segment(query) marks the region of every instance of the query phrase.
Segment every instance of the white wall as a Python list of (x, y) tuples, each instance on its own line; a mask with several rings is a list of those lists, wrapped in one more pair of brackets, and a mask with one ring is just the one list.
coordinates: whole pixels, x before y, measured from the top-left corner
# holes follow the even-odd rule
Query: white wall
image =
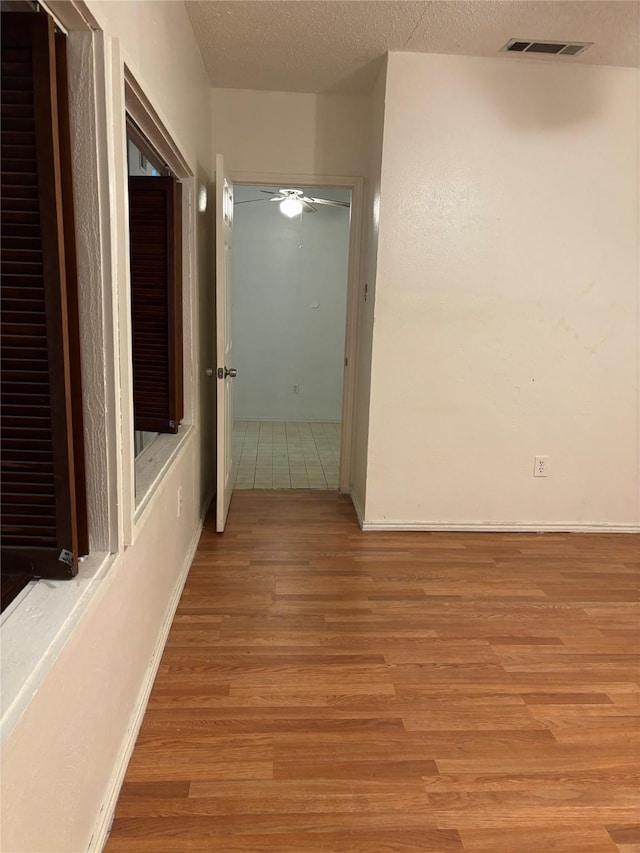
[[(317, 205), (317, 212), (289, 219), (261, 191), (264, 187), (235, 185), (235, 201), (262, 198), (261, 202), (236, 204), (234, 214), (233, 317), (234, 364), (239, 372), (234, 384), (234, 415), (239, 420), (341, 421), (342, 412), (342, 389), (349, 240), (349, 209)], [(307, 195), (349, 201), (348, 190), (302, 188)]]
[[(197, 540), (202, 508), (212, 483), (212, 466), (206, 467), (203, 449), (211, 439), (211, 407), (203, 403), (197, 410), (194, 429), (136, 524), (135, 543), (125, 550), (122, 540), (106, 575), (93, 583), (94, 594), (81, 616), (71, 613), (62, 628), (59, 652), (44, 675), (38, 671), (25, 672), (24, 694), (17, 699), (21, 711), (2, 747), (2, 851), (54, 851), (73, 853), (86, 850), (100, 819), (132, 729), (154, 662), (153, 657)], [(113, 39), (119, 39), (123, 57), (185, 155), (198, 181), (207, 184), (211, 180), (210, 101), (208, 82), (183, 4), (159, 2), (125, 3), (89, 1), (88, 6), (105, 32), (107, 68), (112, 58)], [(193, 320), (198, 335), (198, 323), (211, 327), (206, 314), (211, 278), (210, 246), (211, 216), (205, 213), (194, 222), (196, 245), (190, 261), (199, 285)], [(78, 580), (35, 586), (54, 605), (61, 593), (85, 586), (87, 569), (82, 564)], [(113, 110), (121, 103), (123, 67), (113, 68), (116, 84), (112, 88), (110, 72), (98, 78), (107, 81), (106, 104)], [(94, 248), (96, 222), (78, 222), (81, 259)], [(114, 268), (105, 302), (125, 298), (123, 269)], [(31, 606), (22, 616), (36, 636), (48, 618), (46, 610)], [(3, 654), (18, 660), (20, 650), (12, 657), (13, 614), (2, 626)], [(112, 147), (124, 144), (111, 124), (98, 142)], [(123, 221), (117, 220), (114, 245), (120, 250), (127, 239)], [(119, 383), (110, 360), (104, 367), (105, 381)], [(114, 173), (101, 189), (105, 193), (114, 193)], [(200, 361), (205, 361), (207, 345), (199, 334)], [(109, 457), (118, 457), (121, 443), (108, 446)], [(190, 362), (186, 366), (187, 383), (196, 383)], [(89, 420), (97, 423), (106, 413), (91, 411)], [(104, 430), (95, 435), (93, 443), (107, 442)], [(176, 496), (182, 489), (182, 507), (178, 518)], [(3, 671), (5, 684), (17, 674)], [(94, 131), (88, 127), (80, 130), (85, 138)], [(109, 240), (102, 246), (109, 261)], [(122, 514), (121, 502), (110, 511)], [(85, 389), (87, 399), (92, 399), (91, 389)], [(37, 678), (37, 689), (27, 678)], [(89, 471), (96, 472), (90, 457)]]
[[(366, 516), (370, 523), (436, 525), (491, 523), (546, 527), (591, 524), (631, 525), (638, 523), (638, 71), (629, 69), (436, 55), (391, 54), (388, 62), (372, 376)], [(533, 479), (534, 455), (549, 455), (550, 477)]]
[[(321, 95), (247, 90), (213, 89), (212, 94), (213, 116), (213, 149), (225, 155), (227, 165), (236, 180), (240, 173), (246, 181), (267, 174), (326, 176), (365, 177), (365, 194), (369, 192), (371, 137), (371, 98), (366, 96)], [(366, 412), (360, 412), (360, 405), (367, 405), (367, 392), (362, 389), (356, 373), (356, 440), (352, 445), (361, 459), (352, 466), (352, 479), (358, 465), (363, 469), (362, 446), (358, 444), (359, 437), (366, 435)], [(364, 476), (361, 469), (358, 479), (363, 490)]]
[(200, 477), (210, 483), (215, 462), (215, 382), (206, 378), (205, 369), (215, 365), (214, 335), (209, 332), (214, 323), (213, 290), (211, 286), (213, 271), (213, 157), (215, 153), (211, 141), (211, 87), (183, 0), (88, 0), (87, 4), (106, 34), (119, 40), (123, 60), (141, 86), (183, 154), (189, 162), (195, 175), (196, 196), (202, 186), (208, 191), (208, 206), (206, 211), (197, 215), (197, 266), (207, 284), (199, 289), (198, 315), (207, 333), (200, 336), (199, 347), (198, 379), (201, 389), (200, 404), (201, 414), (208, 427), (199, 433), (200, 455)]
[(367, 173), (366, 207), (364, 220), (363, 253), (363, 283), (359, 296), (357, 371), (352, 477), (352, 497), (361, 521), (365, 514), (367, 465), (368, 456), (371, 365), (377, 265), (379, 213), (386, 84), (386, 61), (380, 69), (369, 100), (369, 159)]
[[(2, 749), (2, 836), (0, 849), (5, 853), (81, 853), (86, 850), (110, 791), (110, 785), (133, 723), (138, 701), (151, 665), (162, 623), (173, 595), (178, 591), (181, 571), (193, 548), (200, 512), (189, 484), (198, 478), (196, 444), (193, 440), (172, 470), (155, 498), (152, 510), (135, 543), (111, 565), (100, 590), (71, 633), (57, 660)], [(184, 497), (182, 521), (175, 519), (175, 492), (182, 485)]]
[(320, 95), (250, 90), (212, 89), (213, 118), (213, 145), (216, 152), (224, 154), (227, 168), (233, 173), (241, 172), (344, 176), (361, 176), (366, 174), (368, 162), (368, 98), (360, 96)]

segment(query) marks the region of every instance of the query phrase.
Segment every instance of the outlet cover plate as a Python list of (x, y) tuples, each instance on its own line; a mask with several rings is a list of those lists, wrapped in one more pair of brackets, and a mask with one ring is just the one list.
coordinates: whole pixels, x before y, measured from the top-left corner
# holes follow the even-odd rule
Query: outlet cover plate
[(534, 477), (545, 477), (549, 476), (549, 456), (536, 456), (534, 460)]

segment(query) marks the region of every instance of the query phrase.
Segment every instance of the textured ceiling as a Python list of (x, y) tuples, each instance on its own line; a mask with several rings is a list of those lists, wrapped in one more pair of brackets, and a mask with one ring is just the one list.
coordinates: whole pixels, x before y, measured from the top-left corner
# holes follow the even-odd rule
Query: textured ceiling
[[(565, 62), (605, 65), (636, 66), (640, 64), (640, 2), (616, 0), (585, 0), (581, 2), (526, 0), (376, 0), (194, 0), (187, 0), (186, 6), (213, 86), (281, 91), (359, 93), (369, 90), (380, 58), (388, 51), (428, 52), (501, 57), (504, 62), (521, 61)], [(510, 38), (559, 41), (566, 40), (596, 43), (579, 57), (526, 57), (498, 53)]]

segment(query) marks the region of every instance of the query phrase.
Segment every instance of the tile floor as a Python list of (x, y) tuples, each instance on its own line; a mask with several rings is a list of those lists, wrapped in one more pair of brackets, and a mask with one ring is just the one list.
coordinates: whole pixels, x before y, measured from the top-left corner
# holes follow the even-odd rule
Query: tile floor
[(234, 489), (338, 489), (340, 445), (340, 423), (257, 422), (237, 421), (234, 428), (233, 469)]

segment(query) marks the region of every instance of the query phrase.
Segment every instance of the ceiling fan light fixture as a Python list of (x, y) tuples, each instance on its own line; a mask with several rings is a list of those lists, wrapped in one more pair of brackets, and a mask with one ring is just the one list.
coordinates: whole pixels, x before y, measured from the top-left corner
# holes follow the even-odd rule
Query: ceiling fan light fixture
[(295, 198), (288, 197), (281, 201), (279, 206), (282, 213), (288, 217), (292, 218), (302, 213), (303, 209), (303, 205), (301, 201)]

